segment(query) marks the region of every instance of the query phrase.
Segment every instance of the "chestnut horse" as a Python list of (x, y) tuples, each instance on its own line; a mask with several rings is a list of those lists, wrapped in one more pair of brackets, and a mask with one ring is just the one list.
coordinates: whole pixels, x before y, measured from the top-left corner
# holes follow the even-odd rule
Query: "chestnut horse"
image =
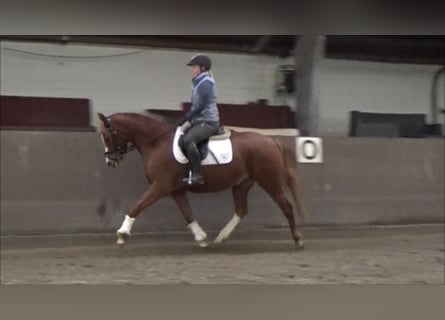
[(110, 166), (117, 167), (124, 154), (135, 148), (142, 157), (148, 188), (139, 200), (134, 203), (125, 217), (121, 227), (117, 231), (117, 245), (123, 245), (129, 236), (135, 219), (141, 211), (162, 198), (170, 196), (177, 205), (195, 239), (201, 247), (207, 246), (207, 235), (194, 218), (187, 197), (187, 192), (203, 193), (208, 192), (218, 192), (228, 188), (232, 189), (235, 211), (233, 217), (215, 238), (214, 243), (220, 243), (228, 237), (248, 211), (247, 199), (248, 193), (255, 182), (268, 193), (281, 210), (287, 219), (291, 234), (297, 248), (303, 248), (302, 234), (297, 230), (292, 207), (285, 194), (286, 186), (290, 190), (301, 218), (305, 217), (305, 210), (301, 199), (297, 174), (297, 161), (291, 143), (283, 137), (273, 137), (254, 132), (242, 132), (230, 131), (230, 136), (233, 155), (229, 163), (203, 166), (204, 185), (188, 185), (182, 181), (188, 171), (187, 165), (176, 160), (172, 150), (175, 133), (180, 129), (154, 118), (136, 113), (116, 113), (107, 117), (98, 112), (100, 123), (100, 133), (104, 143), (106, 163)]

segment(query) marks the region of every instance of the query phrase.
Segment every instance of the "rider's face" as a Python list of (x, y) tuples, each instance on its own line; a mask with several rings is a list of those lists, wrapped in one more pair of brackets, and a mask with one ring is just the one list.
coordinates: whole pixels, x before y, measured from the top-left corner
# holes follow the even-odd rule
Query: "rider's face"
[(192, 77), (194, 78), (200, 74), (201, 72), (200, 66), (196, 65), (192, 65), (194, 66), (191, 66), (192, 70)]

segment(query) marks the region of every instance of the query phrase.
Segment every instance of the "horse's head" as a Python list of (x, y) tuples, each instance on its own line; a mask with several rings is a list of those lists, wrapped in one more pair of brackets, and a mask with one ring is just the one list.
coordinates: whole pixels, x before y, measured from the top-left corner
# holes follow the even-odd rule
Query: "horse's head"
[(123, 155), (129, 151), (130, 146), (128, 146), (127, 142), (112, 124), (111, 117), (105, 117), (102, 113), (98, 113), (98, 116), (101, 121), (100, 126), (100, 132), (102, 140), (104, 144), (105, 150), (104, 154), (107, 165), (115, 168), (119, 165), (119, 161), (123, 159)]

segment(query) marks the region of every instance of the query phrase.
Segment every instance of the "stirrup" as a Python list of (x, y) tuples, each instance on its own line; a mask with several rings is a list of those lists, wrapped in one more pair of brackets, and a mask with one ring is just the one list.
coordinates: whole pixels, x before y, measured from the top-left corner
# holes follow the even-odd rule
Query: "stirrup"
[(192, 171), (189, 171), (189, 173), (188, 177), (182, 179), (182, 181), (190, 185), (204, 184), (204, 180), (203, 180), (202, 176), (194, 176), (192, 173)]

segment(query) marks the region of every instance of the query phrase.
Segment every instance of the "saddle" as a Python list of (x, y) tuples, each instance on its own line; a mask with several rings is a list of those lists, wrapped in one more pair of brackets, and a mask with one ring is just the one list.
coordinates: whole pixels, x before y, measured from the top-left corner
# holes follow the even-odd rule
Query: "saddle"
[[(230, 138), (231, 134), (231, 132), (223, 126), (220, 126), (215, 134), (197, 144), (197, 147), (199, 151), (201, 160), (205, 159), (208, 155), (209, 150), (208, 146), (210, 141), (223, 140)], [(178, 144), (181, 150), (187, 158), (187, 154), (186, 149), (183, 142), (184, 135), (181, 135), (181, 136), (178, 141)]]

